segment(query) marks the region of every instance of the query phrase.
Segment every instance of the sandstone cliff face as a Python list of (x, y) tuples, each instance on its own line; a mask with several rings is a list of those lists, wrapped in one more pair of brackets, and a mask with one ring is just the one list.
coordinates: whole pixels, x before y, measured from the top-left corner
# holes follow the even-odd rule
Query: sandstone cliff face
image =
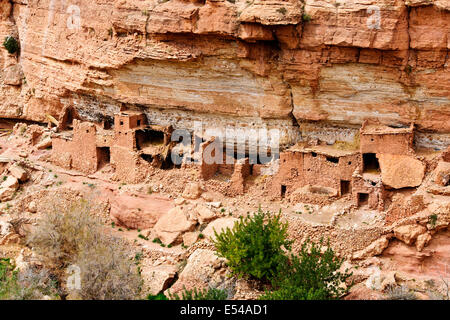
[(302, 136), (318, 136), (324, 139), (352, 141), (363, 119), (377, 119), (388, 125), (399, 126), (415, 122), (419, 132), (416, 138), (419, 145), (442, 148), (450, 143), (450, 78), (449, 74), (450, 24), (450, 3), (446, 0), (270, 0), (197, 0), (118, 0), (114, 1), (96, 0), (1, 0), (0, 5), (0, 40), (11, 34), (21, 41), (20, 55), (10, 55), (3, 47), (0, 56), (0, 117), (45, 121), (45, 114), (57, 115), (67, 105), (75, 106), (83, 119), (94, 120), (105, 114), (110, 117), (124, 103), (144, 110), (151, 121), (190, 129), (196, 119), (217, 128), (232, 124), (258, 128), (264, 126), (282, 128), (282, 142), (290, 143), (298, 139), (299, 123)]

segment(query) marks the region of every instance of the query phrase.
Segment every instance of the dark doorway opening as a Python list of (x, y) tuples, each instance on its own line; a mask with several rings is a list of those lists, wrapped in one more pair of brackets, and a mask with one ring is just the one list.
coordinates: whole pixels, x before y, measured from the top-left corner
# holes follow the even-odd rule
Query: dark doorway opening
[(99, 147), (98, 149), (97, 147), (98, 161), (98, 167), (100, 168), (110, 163), (110, 148), (108, 147)]
[(369, 199), (369, 194), (367, 193), (358, 193), (358, 206), (361, 206), (368, 205)]
[(350, 181), (345, 180), (341, 180), (340, 182), (341, 186), (341, 195), (349, 194), (351, 192), (351, 188)]
[(328, 156), (327, 155), (326, 159), (329, 163), (330, 162), (337, 164), (339, 163), (339, 158)]
[(149, 129), (144, 129), (146, 130), (137, 130), (136, 133), (136, 146), (138, 150), (141, 150), (147, 147), (155, 146), (164, 144), (164, 133), (160, 131), (157, 131)]
[(366, 153), (364, 154), (363, 155), (363, 172), (379, 173), (380, 172), (380, 168), (378, 160), (375, 153)]
[(281, 197), (282, 197), (284, 198), (286, 194), (286, 188), (287, 190), (286, 185), (281, 185)]

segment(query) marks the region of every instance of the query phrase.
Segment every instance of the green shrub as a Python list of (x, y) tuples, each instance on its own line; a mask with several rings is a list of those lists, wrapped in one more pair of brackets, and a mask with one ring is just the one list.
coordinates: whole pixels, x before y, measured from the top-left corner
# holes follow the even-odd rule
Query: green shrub
[(170, 300), (162, 293), (158, 293), (160, 294), (154, 295), (149, 294), (147, 297), (147, 300)]
[(181, 293), (181, 297), (177, 294), (173, 294), (169, 293), (170, 300), (226, 300), (228, 295), (225, 290), (213, 288), (205, 289), (199, 289), (195, 288), (192, 290), (188, 290), (184, 287)]
[(287, 13), (287, 9), (283, 7), (281, 7), (276, 10), (276, 11), (282, 14), (283, 15), (285, 15)]
[(304, 22), (308, 22), (311, 21), (311, 16), (309, 14), (305, 13), (302, 15), (302, 19)]
[(280, 220), (281, 215), (271, 215), (269, 211), (265, 213), (259, 208), (258, 212), (251, 217), (241, 218), (234, 226), (232, 230), (228, 228), (220, 234), (215, 233), (216, 239), (214, 244), (217, 250), (218, 255), (227, 259), (227, 263), (233, 273), (239, 277), (247, 276), (262, 280), (269, 280), (278, 273), (285, 263), (287, 258), (282, 248), (289, 250), (291, 245), (292, 241), (287, 240), (287, 224), (282, 223)]
[(19, 49), (19, 44), (15, 38), (11, 36), (7, 36), (4, 41), (3, 44), (3, 45), (7, 50), (10, 54), (12, 54), (16, 53)]
[(261, 298), (271, 300), (321, 300), (336, 299), (347, 293), (351, 286), (344, 286), (345, 282), (352, 274), (346, 270), (343, 272), (338, 271), (344, 260), (338, 258), (329, 246), (325, 249), (322, 245), (322, 240), (317, 244), (308, 240), (302, 246), (298, 255), (291, 254), (290, 260), (279, 276), (273, 280), (274, 291), (265, 293)]

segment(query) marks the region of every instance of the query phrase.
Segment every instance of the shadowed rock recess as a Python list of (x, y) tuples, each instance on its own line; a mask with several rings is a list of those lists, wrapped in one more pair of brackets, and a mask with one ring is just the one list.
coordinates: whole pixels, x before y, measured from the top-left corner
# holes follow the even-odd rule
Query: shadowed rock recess
[[(384, 299), (390, 287), (406, 284), (419, 298), (430, 299), (443, 290), (439, 279), (450, 279), (450, 74), (450, 0), (220, 0), (4, 0), (0, 2), (0, 41), (9, 38), (0, 48), (0, 257), (11, 257), (25, 269), (37, 263), (31, 248), (25, 245), (25, 236), (55, 200), (66, 203), (88, 198), (103, 223), (138, 253), (146, 293), (180, 292), (184, 288), (222, 288), (233, 299), (254, 299), (264, 292), (250, 280), (231, 278), (225, 260), (214, 254), (215, 231), (224, 230), (260, 206), (264, 211), (282, 212), (282, 220), (289, 223), (288, 233), (296, 253), (307, 238), (317, 241), (323, 236), (354, 273), (355, 286), (346, 299)], [(279, 133), (279, 150), (268, 140), (258, 133), (275, 128)], [(260, 153), (255, 162), (250, 153), (256, 145), (267, 147), (270, 161), (264, 162)], [(192, 140), (182, 147), (176, 136), (183, 131), (190, 133)], [(252, 139), (244, 141), (239, 130), (226, 135), (229, 128), (244, 130)], [(206, 155), (217, 158), (219, 162), (204, 161)], [(218, 149), (211, 148), (218, 142), (226, 142)]]

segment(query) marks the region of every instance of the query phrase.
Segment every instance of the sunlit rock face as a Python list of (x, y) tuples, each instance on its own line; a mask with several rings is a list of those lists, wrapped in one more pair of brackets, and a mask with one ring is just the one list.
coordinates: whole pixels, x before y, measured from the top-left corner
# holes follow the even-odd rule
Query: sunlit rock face
[(364, 119), (376, 119), (389, 126), (406, 126), (414, 121), (418, 130), (415, 141), (418, 145), (442, 149), (450, 143), (450, 81), (449, 62), (450, 36), (450, 6), (447, 1), (397, 0), (301, 0), (245, 1), (120, 0), (116, 1), (94, 0), (65, 1), (61, 0), (15, 0), (0, 2), (0, 40), (12, 34), (20, 43), (20, 54), (9, 54), (3, 47), (0, 56), (0, 117), (38, 121), (46, 121), (46, 114), (57, 116), (66, 105), (75, 106), (83, 118), (93, 120), (101, 116), (111, 117), (122, 105), (143, 110), (151, 121), (191, 129), (194, 121), (202, 121), (210, 127), (247, 126), (254, 128), (282, 128), (282, 140), (287, 144), (309, 137), (353, 141)]

